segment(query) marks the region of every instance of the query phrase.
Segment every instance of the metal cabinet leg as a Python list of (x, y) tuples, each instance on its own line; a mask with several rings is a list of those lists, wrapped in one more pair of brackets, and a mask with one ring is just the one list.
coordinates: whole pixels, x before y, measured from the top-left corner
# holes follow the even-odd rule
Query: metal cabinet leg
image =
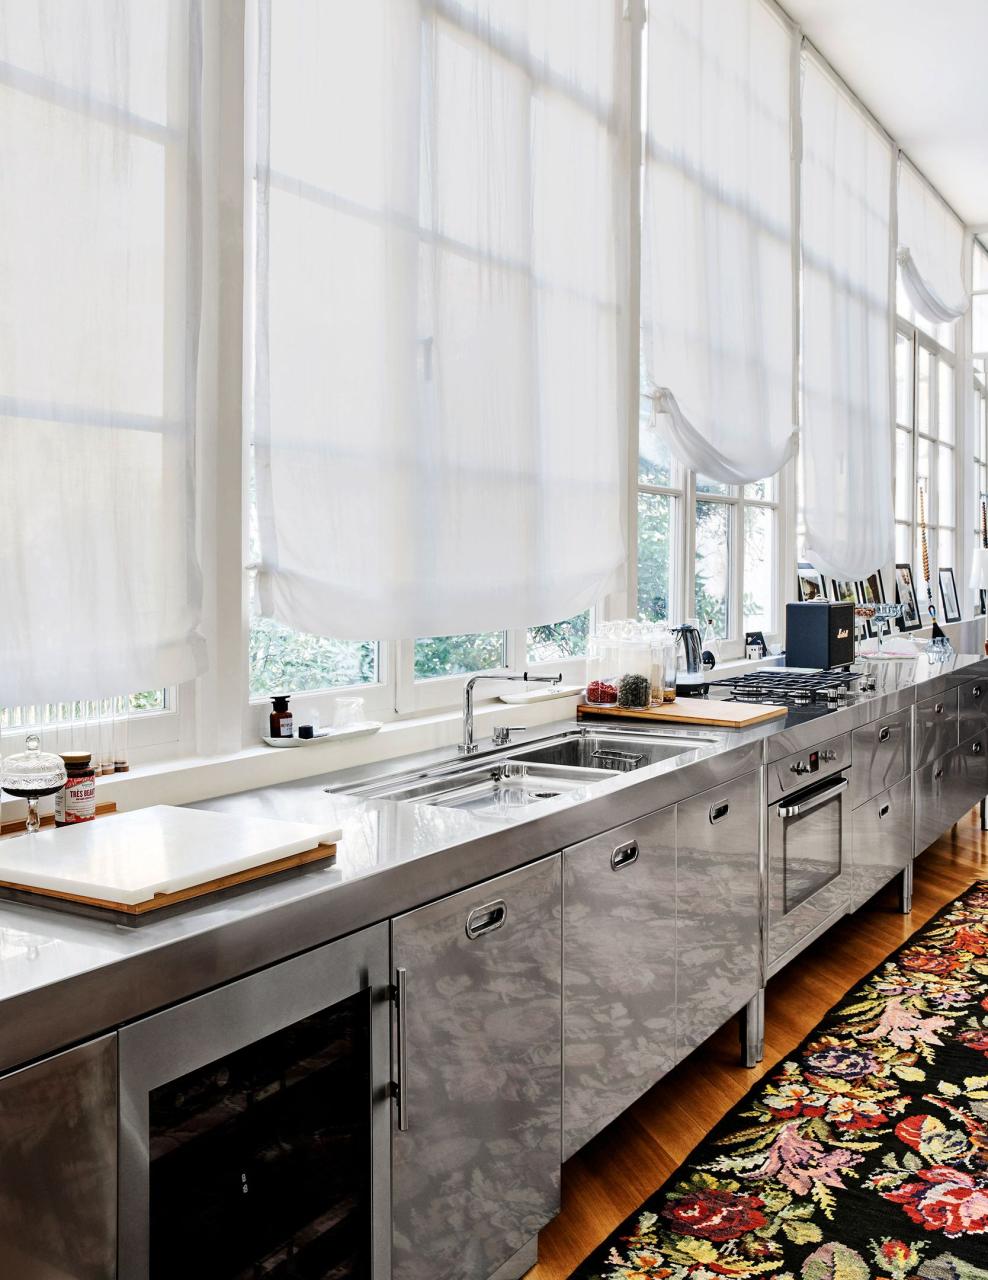
[(913, 883), (913, 864), (911, 863), (901, 871), (899, 886), (900, 910), (902, 914), (907, 915), (911, 913), (912, 907)]
[(983, 831), (988, 831), (988, 797), (983, 797), (980, 802), (980, 829)]
[(761, 987), (739, 1014), (739, 1024), (742, 1064), (748, 1068), (752, 1068), (762, 1061), (764, 1056), (764, 1032), (765, 990)]

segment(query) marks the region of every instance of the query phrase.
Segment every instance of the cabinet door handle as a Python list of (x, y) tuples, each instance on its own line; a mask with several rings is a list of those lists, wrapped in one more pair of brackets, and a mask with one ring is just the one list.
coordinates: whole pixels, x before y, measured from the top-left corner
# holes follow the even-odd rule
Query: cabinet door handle
[(891, 736), (891, 729), (887, 726), (881, 728), (878, 737), (879, 737), (879, 741), (883, 743), (888, 741)]
[(879, 819), (883, 819), (889, 814), (890, 810), (890, 804), (885, 804), (879, 809), (878, 814)]
[(975, 741), (972, 745), (972, 750), (973, 754), (978, 755), (982, 754), (983, 750), (983, 744), (979, 741)]
[(635, 863), (638, 859), (640, 851), (637, 840), (632, 840), (615, 848), (611, 854), (610, 863), (612, 870), (618, 871)]
[(398, 1130), (402, 1132), (408, 1131), (407, 1102), (407, 992), (406, 969), (399, 967), (395, 970), (396, 978), (395, 990), (396, 1016), (396, 1078), (393, 1089), (396, 1102)]
[(715, 824), (725, 818), (729, 812), (729, 802), (725, 801), (711, 806), (709, 812), (709, 820), (711, 824)]
[(978, 685), (974, 685), (971, 690), (971, 696), (974, 698), (980, 698), (982, 695), (982, 686)]
[(944, 703), (936, 703), (934, 706), (934, 713), (938, 715), (943, 713), (944, 709)]
[(496, 900), (473, 909), (468, 915), (465, 928), (468, 938), (474, 939), (501, 928), (506, 922), (507, 909), (504, 900)]

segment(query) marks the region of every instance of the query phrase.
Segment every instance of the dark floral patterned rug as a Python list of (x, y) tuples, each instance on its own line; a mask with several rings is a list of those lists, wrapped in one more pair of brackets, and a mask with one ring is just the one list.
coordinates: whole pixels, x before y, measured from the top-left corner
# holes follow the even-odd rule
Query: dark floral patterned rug
[(766, 1280), (988, 1280), (988, 881), (981, 881), (944, 909), (843, 998), (796, 1050), (737, 1104), (666, 1183), (572, 1274), (579, 1280), (711, 1280), (765, 1276)]

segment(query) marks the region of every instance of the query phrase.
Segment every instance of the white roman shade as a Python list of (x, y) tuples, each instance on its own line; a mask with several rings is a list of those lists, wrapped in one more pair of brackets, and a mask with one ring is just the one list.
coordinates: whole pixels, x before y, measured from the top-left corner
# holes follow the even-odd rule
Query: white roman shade
[(647, 392), (654, 398), (655, 426), (666, 433), (676, 455), (688, 466), (721, 483), (743, 483), (774, 475), (794, 452), (791, 145), (791, 34), (785, 23), (760, 0), (708, 0), (704, 3), (652, 0), (648, 11), (647, 124), (642, 243), (642, 339)]
[(347, 638), (394, 638), (517, 627), (569, 617), (621, 582), (625, 560), (626, 368), (619, 343), (627, 275), (630, 24), (622, 20), (622, 0), (364, 0), (350, 4), (317, 0), (260, 0), (258, 11), (256, 370), (253, 423), (260, 539), (258, 593), (261, 612), (306, 631)]
[(816, 567), (838, 579), (859, 579), (892, 561), (894, 549), (891, 443), (891, 318), (890, 314), (892, 163), (891, 145), (810, 52), (803, 54), (801, 212), (803, 269), (802, 338), (803, 420), (800, 460), (806, 556)]
[(903, 286), (914, 307), (931, 323), (955, 322), (967, 309), (970, 299), (963, 277), (964, 226), (939, 196), (912, 167), (905, 158), (900, 157), (898, 169), (898, 262)]
[(0, 0), (0, 506), (0, 705), (26, 704), (148, 689), (188, 680), (204, 666), (195, 551), (194, 432), (200, 287), (200, 12), (195, 0)]

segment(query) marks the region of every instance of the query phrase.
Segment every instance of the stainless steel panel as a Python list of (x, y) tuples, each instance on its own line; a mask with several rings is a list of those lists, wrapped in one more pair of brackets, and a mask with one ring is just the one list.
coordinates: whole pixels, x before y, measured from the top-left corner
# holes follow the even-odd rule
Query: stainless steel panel
[(851, 866), (851, 908), (856, 909), (912, 862), (913, 850), (912, 777), (903, 778), (890, 789), (867, 802), (853, 812), (851, 821), (852, 839)]
[(947, 817), (950, 807), (949, 795), (950, 787), (948, 771), (960, 764), (954, 753), (948, 752), (938, 759), (916, 770), (914, 776), (914, 853), (918, 855), (937, 839), (951, 822)]
[(157, 1087), (291, 1025), (367, 988), (372, 993), (371, 1060), (372, 1174), (373, 1280), (388, 1280), (390, 1269), (389, 1086), (390, 1082), (388, 924), (382, 923), (261, 971), (121, 1029), (118, 1036), (120, 1095), (119, 1136), (120, 1183), (118, 1280), (147, 1280), (149, 1241), (149, 1093)]
[[(393, 1268), (397, 1280), (485, 1280), (532, 1238), (559, 1209), (561, 1137), (561, 858), (557, 854), (395, 919), (392, 923), (392, 961), (407, 972), (405, 1107), (407, 1131), (393, 1131)], [(471, 913), (496, 901), (504, 905), (503, 923), (471, 939), (466, 930)]]
[(0, 1132), (3, 1136), (0, 1170), (0, 1275), (15, 1280), (109, 1280), (116, 1275), (117, 1087), (116, 1035), (109, 1035), (0, 1078)]
[(906, 777), (911, 769), (911, 710), (907, 709), (891, 716), (887, 716), (854, 730), (851, 736), (852, 743), (851, 802), (853, 808), (889, 789)]
[(754, 997), (761, 984), (759, 836), (761, 790), (758, 773), (752, 773), (677, 805), (677, 857), (676, 928), (677, 985), (676, 1052), (679, 1061)]
[(920, 769), (932, 762), (958, 743), (958, 690), (954, 688), (945, 691), (937, 696), (917, 703), (915, 707), (913, 764), (915, 769)]
[(988, 730), (983, 730), (980, 734), (961, 745), (952, 754), (947, 774), (948, 788), (946, 798), (945, 827), (957, 822), (988, 793)]
[(804, 750), (774, 761), (768, 767), (768, 797), (770, 802), (839, 773), (851, 764), (851, 733), (845, 733), (822, 742)]
[(988, 728), (988, 678), (963, 683), (958, 692), (959, 702), (959, 741), (963, 743)]
[(564, 951), (563, 996), (563, 1155), (566, 1160), (674, 1065), (676, 1013), (676, 810), (672, 807), (563, 851)]

